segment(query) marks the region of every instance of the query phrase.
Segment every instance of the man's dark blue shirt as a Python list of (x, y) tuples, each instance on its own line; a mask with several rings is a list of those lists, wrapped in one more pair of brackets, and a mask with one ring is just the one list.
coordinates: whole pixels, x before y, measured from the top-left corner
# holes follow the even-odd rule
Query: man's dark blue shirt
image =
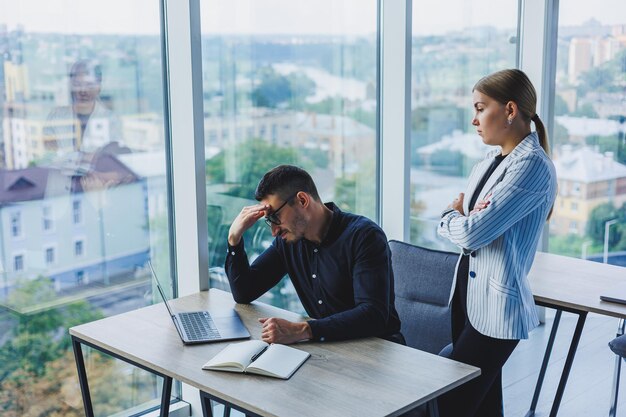
[(279, 237), (250, 265), (244, 249), (243, 238), (236, 247), (229, 246), (225, 267), (235, 301), (242, 303), (252, 302), (278, 283), (284, 275), (288, 274), (308, 315), (316, 320), (308, 321), (315, 341), (350, 339), (371, 336), (377, 336), (396, 341), (401, 340), (399, 319), (395, 308), (394, 281), (391, 263), (391, 256), (386, 236), (380, 227), (365, 217), (343, 212), (332, 203), (325, 205), (334, 212), (328, 234), (319, 245), (303, 239), (293, 243), (287, 243)]

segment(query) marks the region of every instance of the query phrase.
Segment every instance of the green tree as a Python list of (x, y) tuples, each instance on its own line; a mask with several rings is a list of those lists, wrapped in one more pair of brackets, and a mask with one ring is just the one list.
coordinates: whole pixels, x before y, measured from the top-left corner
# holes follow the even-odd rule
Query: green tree
[(354, 211), (357, 204), (356, 187), (356, 180), (352, 179), (342, 178), (337, 178), (335, 182), (335, 203), (341, 210), (346, 211)]
[(226, 183), (226, 168), (227, 152), (233, 152), (236, 156), (238, 171), (238, 177), (236, 183), (232, 184), (225, 194), (238, 197), (253, 198), (258, 182), (267, 171), (278, 165), (285, 164), (292, 164), (297, 165), (301, 162), (298, 154), (294, 148), (282, 147), (257, 139), (253, 139), (240, 144), (231, 149), (224, 150), (206, 162), (206, 168), (207, 184), (221, 184)]
[(555, 94), (554, 99), (555, 97), (554, 108), (554, 114), (557, 116), (565, 115), (569, 113), (569, 109), (566, 102), (561, 95), (557, 94)]
[(578, 87), (578, 93), (581, 98), (590, 92), (604, 92), (611, 91), (614, 85), (616, 75), (614, 69), (608, 63), (598, 67), (594, 67), (580, 75), (580, 83)]
[(449, 175), (459, 176), (463, 176), (463, 168), (464, 164), (463, 161), (464, 157), (462, 153), (458, 151), (454, 151), (446, 149), (442, 149), (434, 152), (430, 157), (430, 162), (434, 169)]
[[(84, 413), (68, 328), (80, 324), (102, 318), (103, 314), (84, 300), (76, 302), (27, 314), (11, 311), (12, 319), (15, 323), (7, 342), (0, 346), (0, 414), (4, 417), (81, 417)], [(97, 416), (107, 416), (147, 401), (153, 399), (156, 383), (155, 377), (147, 372), (136, 369), (90, 349), (84, 349), (92, 393), (92, 398)], [(52, 281), (45, 276), (32, 280), (21, 280), (9, 299), (13, 306), (26, 307), (50, 301), (55, 294)]]
[(619, 224), (612, 226), (608, 244), (610, 248), (615, 246), (621, 240), (626, 224), (626, 203), (620, 209), (614, 207), (612, 203), (608, 202), (595, 207), (591, 212), (587, 224), (587, 235), (593, 240), (595, 244), (602, 245), (604, 241), (605, 223), (610, 220), (617, 219)]
[[(0, 381), (18, 369), (40, 375), (45, 368), (45, 364), (63, 355), (72, 346), (69, 336), (66, 332), (58, 333), (62, 329), (66, 329), (75, 325), (101, 318), (102, 314), (92, 309), (86, 301), (79, 301), (68, 305), (40, 311), (30, 314), (23, 314), (13, 310), (13, 316), (17, 323), (12, 330), (12, 335), (0, 350)], [(18, 281), (17, 287), (9, 298), (8, 304), (15, 306), (31, 306), (44, 301), (50, 301), (51, 294), (54, 294), (53, 283), (49, 278), (41, 277), (33, 280), (26, 280)]]
[(262, 107), (275, 108), (285, 106), (290, 102), (292, 108), (301, 108), (304, 103), (305, 98), (315, 93), (315, 83), (309, 78), (305, 74), (296, 72), (285, 76), (278, 74), (272, 67), (268, 66), (260, 69), (257, 75), (260, 81), (258, 85), (253, 89), (251, 98), (254, 105), (258, 107)]
[(555, 119), (554, 123), (553, 138), (553, 143), (556, 145), (565, 144), (569, 143), (569, 132), (562, 124), (558, 123)]
[(598, 114), (591, 103), (584, 103), (584, 104), (577, 108), (572, 114), (574, 116), (580, 117), (595, 118), (599, 118)]
[(550, 253), (573, 257), (581, 257), (582, 250), (582, 246), (585, 240), (586, 239), (575, 234), (569, 234), (565, 235), (551, 235), (549, 241), (549, 249)]
[(588, 136), (584, 139), (586, 144), (597, 148), (600, 153), (611, 152), (615, 154), (619, 151), (619, 140), (617, 135), (605, 136), (600, 136), (594, 135), (592, 136)]
[(363, 110), (364, 109), (358, 109), (353, 111), (349, 112), (348, 116), (353, 119), (373, 129), (376, 129), (377, 121), (377, 117), (376, 112)]
[(602, 64), (601, 66), (591, 68), (580, 76), (580, 82), (577, 88), (579, 96), (582, 97), (591, 92), (609, 92), (620, 91), (626, 80), (626, 50), (622, 50), (611, 60)]

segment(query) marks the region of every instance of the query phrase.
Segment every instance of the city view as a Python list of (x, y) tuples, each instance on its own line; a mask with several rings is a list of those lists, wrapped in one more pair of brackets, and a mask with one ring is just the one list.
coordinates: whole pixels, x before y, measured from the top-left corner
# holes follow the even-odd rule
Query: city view
[[(171, 294), (170, 235), (161, 38), (157, 35), (74, 34), (31, 31), (19, 22), (3, 22), (0, 16), (0, 378), (0, 413), (4, 416), (81, 416), (83, 411), (67, 327), (156, 303), (147, 263), (150, 259)], [(373, 16), (369, 34), (275, 34), (248, 35), (204, 33), (202, 37), (203, 100), (210, 286), (229, 290), (224, 270), (228, 228), (242, 206), (252, 204), (255, 186), (264, 172), (279, 164), (298, 164), (312, 173), (324, 201), (334, 201), (341, 209), (377, 218), (377, 71), (376, 22)], [(609, 25), (592, 18), (582, 24), (559, 27), (554, 120), (545, 123), (552, 126), (552, 156), (557, 169), (559, 192), (549, 227), (549, 252), (626, 266), (626, 24)], [(455, 250), (436, 238), (436, 226), (441, 211), (464, 188), (470, 170), (488, 151), (472, 125), (472, 86), (483, 74), (516, 66), (517, 12), (512, 8), (509, 27), (475, 26), (434, 34), (413, 33), (411, 87), (411, 243), (433, 248)], [(90, 351), (86, 362), (92, 383), (96, 416), (123, 414), (126, 409), (157, 407), (161, 381), (156, 377)], [(304, 312), (287, 277), (261, 300), (297, 312)], [(261, 221), (243, 237), (251, 260), (272, 243), (271, 230)]]

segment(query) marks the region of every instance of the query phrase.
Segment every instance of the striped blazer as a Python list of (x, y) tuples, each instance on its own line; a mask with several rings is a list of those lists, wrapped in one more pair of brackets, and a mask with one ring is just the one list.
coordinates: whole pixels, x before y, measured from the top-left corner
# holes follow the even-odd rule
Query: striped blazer
[[(503, 160), (487, 181), (479, 195), (477, 202), (488, 196), (490, 203), (485, 209), (471, 215), (463, 215), (455, 210), (443, 215), (438, 228), (438, 234), (461, 248), (465, 254), (470, 254), (467, 296), (467, 314), (472, 326), (482, 334), (499, 339), (526, 339), (531, 330), (539, 324), (532, 293), (527, 278), (546, 219), (554, 203), (557, 189), (555, 168), (552, 162), (541, 147), (536, 133), (532, 132)], [(464, 213), (470, 213), (469, 201), (478, 184), (499, 151), (494, 150), (472, 169), (464, 200)], [(450, 296), (451, 301), (455, 286), (453, 284)]]

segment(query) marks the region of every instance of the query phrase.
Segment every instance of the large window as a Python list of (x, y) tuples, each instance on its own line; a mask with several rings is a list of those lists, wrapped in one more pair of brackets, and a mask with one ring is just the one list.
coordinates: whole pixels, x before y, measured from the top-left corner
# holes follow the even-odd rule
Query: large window
[[(308, 170), (315, 180), (324, 201), (333, 201), (342, 209), (375, 218), (377, 212), (376, 167), (376, 114), (377, 2), (358, 0), (326, 0), (313, 2), (208, 0), (202, 2), (202, 50), (206, 160), (207, 206), (211, 287), (230, 289), (223, 271), (229, 225), (244, 205), (254, 204), (254, 189), (265, 171), (279, 164), (296, 164)], [(244, 237), (248, 254), (253, 259), (272, 242), (271, 231), (260, 221)], [(293, 310), (302, 310), (290, 281), (286, 280), (265, 296), (264, 301)]]
[(410, 216), (410, 239), (413, 243), (432, 248), (455, 249), (436, 237), (436, 227), (442, 210), (461, 192), (465, 191), (468, 175), (473, 165), (484, 158), (489, 148), (476, 133), (471, 121), (473, 116), (472, 87), (483, 76), (495, 71), (516, 66), (517, 38), (517, 0), (457, 0), (445, 2), (427, 2), (423, 0), (413, 0), (412, 27), (411, 111), (410, 118), (411, 133)]
[[(152, 304), (152, 286), (146, 263), (150, 258), (165, 281), (169, 276), (169, 248), (164, 125), (159, 1), (154, 0), (126, 1), (63, 0), (0, 0), (0, 203), (0, 394), (0, 415), (8, 417), (51, 416), (84, 416), (84, 412), (67, 327)], [(86, 360), (96, 416), (105, 416), (159, 405), (160, 378), (87, 349)]]
[(626, 12), (620, 1), (604, 1), (591, 4), (580, 0), (560, 0), (557, 59), (553, 130), (553, 157), (557, 172), (559, 190), (550, 229), (550, 252), (626, 266)]

